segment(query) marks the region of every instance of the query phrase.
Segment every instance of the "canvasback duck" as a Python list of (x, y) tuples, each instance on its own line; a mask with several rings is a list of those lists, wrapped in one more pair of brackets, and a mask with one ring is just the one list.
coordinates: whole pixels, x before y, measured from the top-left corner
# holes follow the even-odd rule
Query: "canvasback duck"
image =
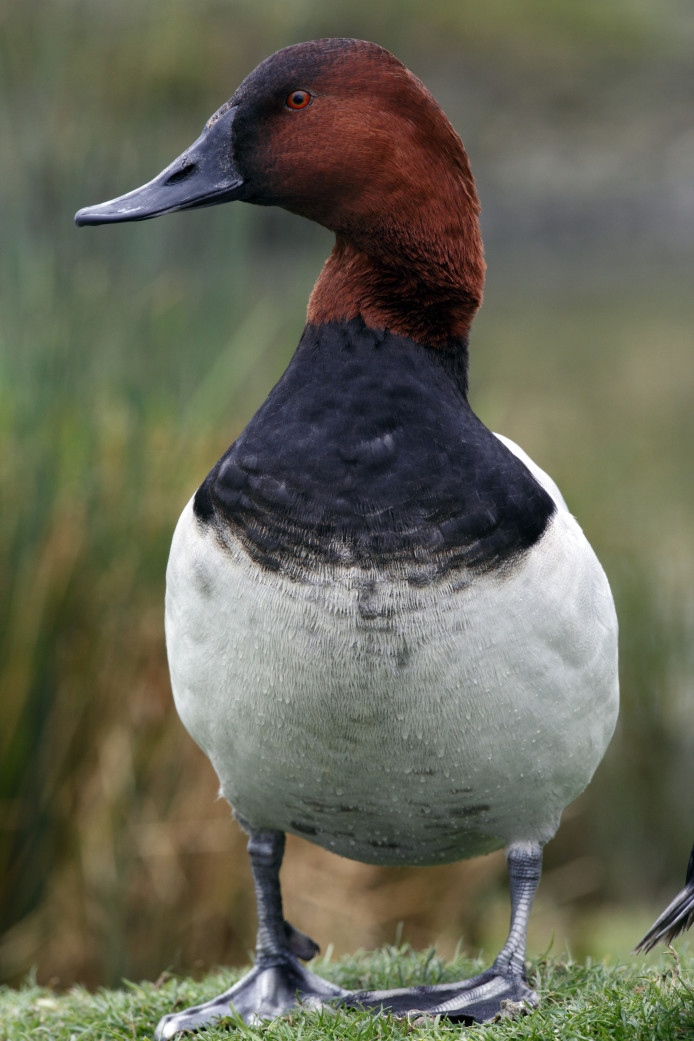
[(633, 953), (646, 952), (650, 950), (659, 942), (670, 944), (676, 937), (694, 924), (694, 846), (689, 858), (684, 887), (664, 910), (635, 948)]
[[(468, 334), (482, 297), (484, 266), (475, 186), (463, 144), (435, 100), (418, 79), (380, 45), (332, 38), (290, 46), (264, 60), (210, 119), (195, 143), (151, 182), (119, 198), (78, 211), (78, 225), (137, 220), (233, 200), (282, 207), (332, 229), (337, 240), (310, 297), (306, 327), (286, 371), (253, 418), (195, 492), (176, 527), (167, 573), (166, 636), (174, 698), (182, 721), (212, 762), (238, 821), (247, 832), (259, 915), (255, 966), (231, 990), (200, 1006), (163, 1017), (156, 1032), (161, 1040), (235, 1011), (247, 1021), (273, 1017), (300, 1003), (353, 1005), (402, 1014), (416, 1009), (466, 1022), (487, 1020), (506, 998), (533, 1007), (538, 1000), (525, 974), (526, 925), (541, 871), (542, 847), (557, 830), (562, 811), (586, 786), (611, 740), (618, 704), (616, 616), (605, 573), (553, 482), (513, 442), (490, 432), (472, 411), (467, 398)], [(279, 873), (287, 831), (356, 861), (386, 865), (439, 865), (506, 847), (511, 899), (509, 938), (489, 970), (456, 984), (348, 993), (302, 966), (319, 948), (283, 918)]]

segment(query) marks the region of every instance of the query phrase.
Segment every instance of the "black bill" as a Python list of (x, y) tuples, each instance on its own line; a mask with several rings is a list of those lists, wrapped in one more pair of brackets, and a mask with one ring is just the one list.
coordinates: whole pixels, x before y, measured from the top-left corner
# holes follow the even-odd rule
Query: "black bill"
[(199, 138), (180, 156), (150, 182), (122, 196), (78, 211), (74, 219), (77, 226), (144, 220), (175, 211), (213, 205), (238, 198), (244, 180), (233, 162), (232, 151), (232, 125), (237, 107), (223, 107), (208, 122)]

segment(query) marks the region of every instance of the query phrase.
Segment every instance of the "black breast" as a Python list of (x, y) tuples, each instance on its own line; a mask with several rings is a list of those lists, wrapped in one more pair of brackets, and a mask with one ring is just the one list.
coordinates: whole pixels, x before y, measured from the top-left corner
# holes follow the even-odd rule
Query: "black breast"
[(412, 578), (430, 579), (456, 568), (488, 570), (505, 566), (540, 539), (556, 507), (524, 465), (480, 422), (469, 406), (451, 358), (398, 335), (370, 331), (359, 319), (306, 328), (290, 365), (252, 420), (207, 477), (195, 496), (195, 511), (201, 523), (214, 525), (223, 541), (234, 534), (260, 566), (299, 576), (314, 568), (340, 563), (379, 567), (402, 565)]

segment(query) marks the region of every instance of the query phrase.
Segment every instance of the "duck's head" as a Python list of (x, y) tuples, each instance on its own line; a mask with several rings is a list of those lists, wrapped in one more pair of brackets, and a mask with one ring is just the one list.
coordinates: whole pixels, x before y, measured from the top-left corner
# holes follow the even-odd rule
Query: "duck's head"
[(383, 328), (437, 346), (452, 346), (464, 339), (481, 300), (484, 270), (475, 187), (463, 145), (440, 107), (421, 82), (387, 51), (374, 44), (353, 40), (327, 39), (290, 46), (267, 58), (247, 77), (229, 101), (210, 118), (198, 140), (152, 181), (116, 199), (80, 210), (74, 218), (78, 225), (144, 220), (167, 213), (237, 200), (266, 205), (277, 205), (318, 222), (336, 233), (336, 245), (317, 283), (309, 305), (309, 320), (315, 322), (361, 317), (372, 328)]

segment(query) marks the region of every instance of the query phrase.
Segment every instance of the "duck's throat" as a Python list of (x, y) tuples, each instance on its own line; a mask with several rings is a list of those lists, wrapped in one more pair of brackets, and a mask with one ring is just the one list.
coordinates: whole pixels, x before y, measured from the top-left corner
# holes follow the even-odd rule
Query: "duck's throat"
[(371, 329), (385, 329), (418, 342), (437, 347), (450, 347), (466, 341), (472, 320), (481, 303), (484, 267), (482, 259), (473, 264), (443, 262), (437, 257), (404, 257), (396, 261), (359, 250), (339, 238), (315, 285), (308, 307), (308, 320), (315, 325), (334, 320), (349, 320), (360, 316)]

